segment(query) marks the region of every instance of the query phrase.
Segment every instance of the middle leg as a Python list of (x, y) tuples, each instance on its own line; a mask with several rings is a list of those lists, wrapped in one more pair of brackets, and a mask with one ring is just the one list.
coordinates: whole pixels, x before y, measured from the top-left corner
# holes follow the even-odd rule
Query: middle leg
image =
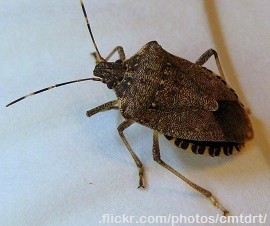
[(125, 136), (124, 135), (123, 131), (133, 124), (133, 121), (129, 120), (126, 120), (118, 126), (118, 131), (120, 136), (128, 150), (132, 157), (139, 171), (139, 184), (138, 188), (142, 187), (143, 188), (144, 188), (143, 177), (143, 165), (140, 160), (135, 153), (128, 142)]

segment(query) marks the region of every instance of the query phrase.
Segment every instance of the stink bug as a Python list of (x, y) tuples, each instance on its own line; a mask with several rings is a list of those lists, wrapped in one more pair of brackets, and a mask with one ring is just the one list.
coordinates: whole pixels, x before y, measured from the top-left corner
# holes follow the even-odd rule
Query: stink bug
[[(129, 59), (126, 59), (123, 47), (116, 47), (105, 59), (101, 56), (94, 39), (82, 0), (81, 2), (82, 8), (90, 34), (96, 50), (94, 56), (97, 62), (94, 72), (95, 77), (82, 79), (58, 84), (40, 90), (15, 100), (6, 106), (11, 105), (30, 96), (64, 85), (89, 80), (98, 81), (106, 84), (109, 89), (113, 89), (117, 97), (116, 101), (115, 99), (86, 112), (88, 117), (100, 112), (113, 109), (118, 109), (125, 120), (118, 127), (119, 134), (139, 169), (139, 188), (144, 187), (143, 172), (143, 165), (129, 144), (123, 132), (127, 128), (133, 124), (138, 123), (147, 127), (153, 129), (153, 158), (162, 166), (169, 170), (196, 190), (209, 198), (212, 203), (223, 211), (224, 215), (228, 214), (228, 210), (224, 208), (210, 192), (192, 182), (161, 160), (158, 139), (159, 134), (163, 135), (178, 147), (189, 150), (195, 154), (203, 154), (212, 156), (229, 155), (239, 151), (245, 142), (253, 138), (253, 130), (247, 113), (234, 91), (227, 85), (217, 52), (211, 49), (207, 51), (194, 63), (166, 52), (156, 41), (149, 42), (137, 53)], [(211, 56), (215, 57), (220, 77), (202, 66)], [(117, 52), (121, 58), (114, 62), (108, 62), (112, 55)]]

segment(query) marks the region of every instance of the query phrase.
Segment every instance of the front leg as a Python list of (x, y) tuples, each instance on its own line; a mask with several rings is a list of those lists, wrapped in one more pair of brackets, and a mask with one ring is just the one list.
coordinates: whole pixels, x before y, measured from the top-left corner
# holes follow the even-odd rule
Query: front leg
[(118, 126), (118, 131), (120, 136), (124, 143), (131, 155), (135, 163), (139, 170), (139, 184), (138, 188), (142, 187), (143, 188), (144, 188), (143, 177), (143, 166), (140, 160), (132, 149), (125, 136), (124, 135), (123, 131), (133, 124), (133, 121), (129, 120), (125, 121)]
[[(122, 46), (119, 46), (115, 47), (112, 51), (105, 59), (107, 61), (117, 52), (119, 55), (120, 60), (124, 61), (126, 58), (124, 50)], [(97, 64), (98, 63), (100, 62), (99, 55), (95, 52), (90, 54), (95, 58)]]
[(118, 109), (118, 106), (114, 106), (118, 103), (118, 100), (112, 100), (114, 101), (110, 101), (99, 106), (87, 111), (86, 114), (89, 117), (93, 116), (93, 115), (103, 111), (105, 111), (113, 109)]

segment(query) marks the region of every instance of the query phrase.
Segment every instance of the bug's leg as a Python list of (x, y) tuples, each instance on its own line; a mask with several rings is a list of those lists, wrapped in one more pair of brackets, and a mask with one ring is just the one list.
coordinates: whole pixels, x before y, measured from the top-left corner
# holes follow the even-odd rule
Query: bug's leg
[(214, 49), (210, 49), (208, 50), (200, 56), (198, 60), (194, 63), (197, 64), (202, 65), (213, 55), (214, 55), (217, 66), (221, 77), (225, 80), (225, 78), (223, 70), (219, 59), (218, 54)]
[(138, 188), (142, 187), (143, 188), (144, 188), (143, 177), (143, 166), (140, 160), (137, 156), (132, 149), (125, 136), (124, 135), (123, 131), (133, 124), (133, 121), (129, 120), (125, 121), (118, 126), (118, 132), (125, 145), (126, 146), (134, 161), (139, 170), (139, 184)]
[(110, 101), (99, 106), (87, 111), (86, 114), (89, 117), (93, 116), (95, 114), (100, 112), (109, 110), (114, 109), (119, 109), (118, 106), (114, 106), (118, 103), (118, 100), (112, 100), (114, 101)]
[[(123, 62), (126, 58), (125, 53), (123, 48), (122, 46), (119, 46), (115, 47), (112, 51), (105, 59), (107, 62), (117, 51), (119, 55), (119, 57)], [(93, 53), (91, 53), (94, 57), (97, 63), (100, 62), (99, 59), (99, 57), (97, 53), (95, 52)]]
[(229, 212), (229, 211), (225, 209), (222, 205), (220, 205), (216, 198), (213, 196), (211, 192), (203, 188), (192, 182), (185, 177), (174, 169), (161, 160), (159, 144), (158, 137), (158, 132), (156, 131), (154, 131), (153, 138), (153, 156), (154, 160), (160, 164), (162, 166), (170, 171), (185, 182), (193, 188), (210, 199), (211, 202), (217, 207), (223, 211), (225, 217)]
[(101, 59), (97, 53), (98, 52), (92, 52), (90, 53), (95, 59), (97, 65), (99, 62), (101, 62)]
[(124, 61), (126, 58), (124, 50), (122, 46), (118, 46), (116, 47), (112, 50), (112, 52), (104, 59), (107, 61), (112, 57), (115, 52), (118, 52), (120, 60)]

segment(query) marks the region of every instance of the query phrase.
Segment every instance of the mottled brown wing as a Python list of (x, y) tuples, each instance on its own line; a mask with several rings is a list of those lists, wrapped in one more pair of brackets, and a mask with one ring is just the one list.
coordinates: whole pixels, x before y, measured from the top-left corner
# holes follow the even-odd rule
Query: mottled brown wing
[(209, 111), (201, 109), (191, 108), (187, 108), (176, 110), (169, 110), (149, 109), (142, 113), (140, 117), (133, 119), (141, 124), (158, 131), (163, 134), (170, 136), (188, 140), (207, 141), (219, 141), (243, 143), (247, 140), (252, 138), (253, 134), (251, 125), (245, 111), (239, 103), (235, 101), (218, 101), (219, 109), (216, 111)]
[[(217, 101), (204, 92), (196, 83), (192, 77), (193, 70), (191, 62), (182, 59), (183, 62), (182, 67), (172, 64), (174, 63), (171, 59), (171, 55), (167, 52), (156, 42), (149, 42), (135, 55), (125, 62), (127, 69), (125, 73), (125, 78), (130, 78), (130, 86), (124, 86), (124, 92), (116, 92), (121, 101), (123, 108), (125, 108), (125, 117), (132, 117), (138, 111), (145, 110), (153, 105), (157, 105), (161, 108), (168, 109), (172, 109), (188, 107), (194, 107), (211, 111), (217, 110), (218, 106)], [(181, 61), (181, 58), (177, 59)]]
[(222, 100), (237, 101), (237, 97), (234, 92), (221, 78), (209, 70), (200, 66), (187, 61), (181, 58), (177, 57), (178, 62), (171, 60), (171, 55), (169, 54), (168, 62), (164, 70), (164, 74), (161, 81), (156, 93), (153, 105), (157, 106), (161, 109), (173, 109), (187, 107), (194, 107), (211, 111), (214, 111), (218, 109), (217, 101)]

